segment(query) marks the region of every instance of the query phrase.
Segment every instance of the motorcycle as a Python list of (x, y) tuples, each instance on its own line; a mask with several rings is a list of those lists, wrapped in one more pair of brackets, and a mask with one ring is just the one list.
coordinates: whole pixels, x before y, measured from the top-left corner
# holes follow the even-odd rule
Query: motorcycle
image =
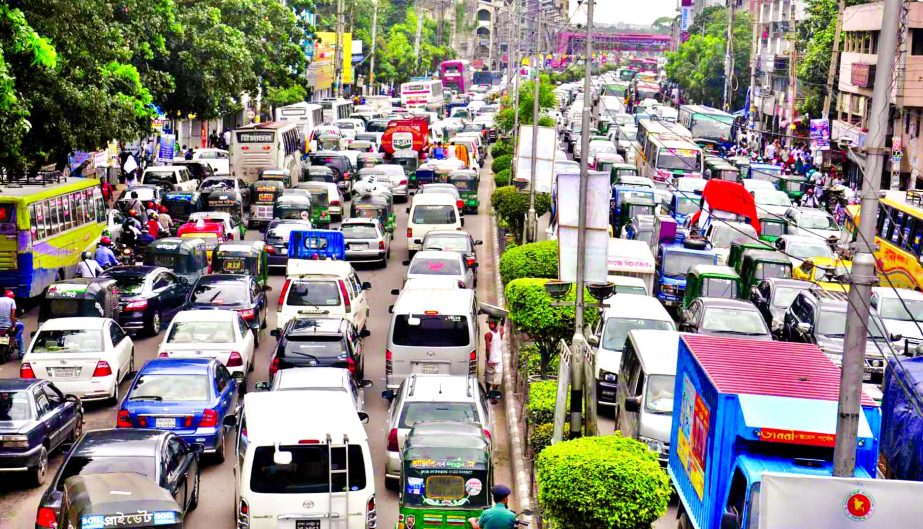
[(131, 247), (126, 245), (121, 245), (117, 254), (117, 257), (122, 265), (128, 266), (137, 265), (143, 265), (143, 256)]
[(13, 329), (0, 329), (0, 364), (3, 364), (12, 359), (18, 356), (18, 346), (14, 336), (14, 332)]

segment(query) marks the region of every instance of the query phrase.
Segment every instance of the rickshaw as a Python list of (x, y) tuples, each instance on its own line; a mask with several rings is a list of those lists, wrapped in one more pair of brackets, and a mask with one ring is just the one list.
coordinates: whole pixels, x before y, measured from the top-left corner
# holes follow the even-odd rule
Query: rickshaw
[(316, 183), (306, 182), (298, 184), (297, 189), (303, 189), (309, 192), (309, 196), (311, 201), (311, 221), (314, 226), (325, 228), (329, 226), (332, 221), (332, 217), (329, 211), (331, 198), (328, 193), (327, 187), (323, 185), (319, 185)]
[(786, 226), (787, 224), (784, 218), (774, 215), (761, 215), (759, 219), (761, 228), (759, 238), (760, 240), (774, 243), (779, 237), (785, 233)]
[(60, 511), (57, 518), (58, 528), (67, 529), (182, 529), (185, 509), (178, 504), (170, 492), (143, 474), (132, 472), (110, 472), (106, 473), (75, 475), (64, 480)]
[(598, 171), (611, 174), (611, 170), (614, 166), (623, 162), (624, 160), (621, 156), (615, 153), (605, 152), (601, 152), (596, 155), (596, 163), (595, 170)]
[(616, 163), (611, 166), (609, 171), (610, 173), (610, 183), (614, 185), (618, 180), (619, 177), (625, 175), (639, 175), (638, 170), (635, 165), (624, 163)]
[(426, 527), (468, 527), (467, 518), (478, 518), (482, 511), (492, 506), (489, 496), (493, 483), (493, 470), (489, 443), (477, 424), (441, 421), (439, 422), (418, 422), (407, 435), (401, 457), (399, 513), (396, 529), (410, 529)]
[(391, 156), (393, 164), (401, 165), (404, 169), (405, 174), (410, 180), (419, 166), (419, 154), (414, 150), (408, 149), (396, 150)]
[(168, 268), (179, 277), (184, 279), (190, 284), (194, 284), (201, 277), (207, 273), (209, 264), (205, 239), (192, 236), (190, 237), (173, 237), (156, 240), (148, 246), (144, 258), (144, 264), (150, 266), (158, 266)]
[(265, 290), (269, 290), (268, 283), (268, 256), (265, 243), (261, 241), (235, 241), (219, 244), (214, 251), (210, 268), (211, 273), (252, 275)]
[(722, 159), (713, 159), (706, 159), (706, 166), (710, 173), (710, 179), (717, 179), (734, 182), (740, 182), (740, 171), (734, 166)]
[(305, 195), (291, 195), (287, 194), (280, 197), (276, 202), (273, 212), (274, 219), (297, 219), (312, 220), (312, 208), (311, 193), (305, 190)]
[(741, 278), (731, 267), (725, 266), (701, 264), (693, 266), (687, 273), (686, 280), (686, 287), (684, 295), (682, 308), (688, 308), (693, 301), (701, 297), (705, 297), (729, 299), (737, 299), (741, 288)]
[(242, 240), (245, 234), (245, 229), (243, 225), (244, 211), (242, 198), (240, 194), (232, 191), (216, 191), (209, 192), (205, 199), (205, 211), (211, 213), (226, 213), (230, 215), (233, 226), (238, 226)]
[(777, 165), (761, 163), (751, 163), (749, 167), (749, 177), (753, 179), (774, 182), (782, 176), (782, 167)]
[(393, 233), (395, 228), (396, 217), (391, 206), (386, 198), (376, 195), (371, 195), (364, 197), (356, 197), (351, 204), (351, 212), (350, 216), (353, 218), (376, 218), (388, 233)]
[(794, 203), (799, 203), (809, 185), (806, 177), (799, 175), (784, 175), (778, 177), (776, 184), (777, 189), (786, 193)]
[(291, 175), (289, 169), (275, 168), (268, 168), (261, 171), (259, 180), (270, 181), (281, 181), (284, 187), (290, 187), (292, 183)]
[(272, 180), (258, 180), (251, 185), (251, 195), (252, 199), (250, 215), (248, 221), (248, 227), (268, 225), (273, 218), (273, 210), (275, 202), (283, 193), (284, 187), (283, 182)]
[(795, 279), (808, 280), (823, 286), (824, 283), (848, 283), (852, 265), (851, 261), (836, 258), (824, 257), (811, 257), (802, 261), (800, 265), (792, 269), (792, 277)]
[(225, 224), (222, 222), (201, 220), (197, 222), (188, 222), (179, 227), (176, 234), (181, 238), (199, 238), (204, 239), (207, 258), (210, 263), (213, 251), (220, 243), (226, 242), (230, 239), (225, 230)]
[(56, 282), (49, 286), (41, 302), (39, 310), (38, 323), (41, 324), (50, 319), (61, 317), (106, 317), (117, 321), (120, 311), (117, 287), (115, 279), (107, 278), (75, 278)]
[(384, 155), (381, 153), (360, 153), (357, 158), (356, 170), (357, 172), (364, 168), (373, 167), (384, 163)]
[(463, 208), (464, 212), (477, 213), (479, 207), (478, 192), (478, 179), (474, 171), (453, 171), (449, 176), (449, 183), (455, 186), (458, 191), (463, 204)]
[(791, 260), (785, 255), (778, 251), (757, 249), (751, 249), (744, 252), (739, 269), (739, 275), (741, 279), (739, 294), (741, 299), (749, 299), (751, 288), (757, 285), (764, 279), (777, 278), (791, 278), (793, 272)]
[(161, 204), (167, 208), (167, 212), (174, 222), (174, 227), (173, 231), (175, 232), (175, 227), (187, 221), (192, 214), (203, 210), (203, 204), (201, 194), (197, 191), (172, 191), (167, 193), (163, 196)]

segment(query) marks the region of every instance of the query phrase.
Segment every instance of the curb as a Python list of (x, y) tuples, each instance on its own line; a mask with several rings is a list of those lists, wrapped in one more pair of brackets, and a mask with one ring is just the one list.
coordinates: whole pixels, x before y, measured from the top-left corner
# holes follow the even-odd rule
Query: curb
[[(520, 410), (524, 408), (517, 405), (514, 398), (514, 386), (511, 370), (513, 363), (511, 357), (512, 351), (510, 343), (511, 330), (507, 321), (502, 341), (503, 347), (503, 388), (506, 396), (503, 400), (507, 417), (512, 449), (511, 457), (517, 503), (520, 512), (526, 509), (531, 509), (531, 498), (530, 481), (524, 465), (525, 458), (521, 432), (521, 424)], [(492, 244), (492, 251), (494, 262), (494, 277), (498, 306), (505, 307), (505, 298), (499, 270), (499, 248), (498, 235), (495, 215), (491, 210), (490, 217), (490, 224)], [(523, 522), (527, 521), (530, 517), (523, 517)], [(531, 526), (530, 521), (527, 526)]]

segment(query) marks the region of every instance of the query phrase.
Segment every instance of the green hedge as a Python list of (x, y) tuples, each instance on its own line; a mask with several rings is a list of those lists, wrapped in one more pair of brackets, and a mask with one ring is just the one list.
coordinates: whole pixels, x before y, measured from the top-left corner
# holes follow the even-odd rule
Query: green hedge
[(544, 517), (556, 527), (606, 529), (649, 529), (653, 523), (665, 513), (671, 492), (670, 481), (658, 462), (656, 456), (644, 443), (616, 434), (599, 437), (586, 437), (558, 443), (547, 447), (539, 455), (536, 461), (536, 480), (538, 484), (538, 498)]
[(499, 269), (502, 281), (504, 285), (515, 279), (528, 277), (535, 278), (548, 278), (552, 279), (558, 277), (558, 243), (555, 239), (522, 245), (512, 250), (508, 250), (502, 254), (500, 258)]
[(556, 399), (557, 385), (557, 380), (548, 380), (546, 381), (534, 381), (529, 384), (529, 401), (526, 407), (526, 415), (530, 424), (535, 425), (553, 422)]
[(504, 170), (510, 169), (512, 165), (512, 155), (504, 155), (494, 158), (494, 159), (491, 165), (491, 171), (496, 174)]
[(494, 174), (494, 178), (495, 188), (499, 188), (504, 187), (511, 185), (510, 177), (511, 169), (506, 169)]
[(511, 141), (499, 140), (492, 146), (490, 152), (493, 158), (496, 158), (507, 155), (512, 155), (513, 150)]
[(542, 424), (532, 425), (529, 434), (529, 444), (532, 450), (533, 457), (537, 456), (542, 450), (551, 445), (551, 441), (554, 426), (553, 423), (546, 423)]
[[(529, 209), (529, 193), (520, 192), (513, 186), (506, 186), (495, 189), (491, 196), (491, 205), (504, 227), (520, 236), (523, 230), (525, 215)], [(551, 205), (550, 195), (545, 193), (537, 193), (535, 199), (535, 208), (537, 216), (540, 217), (550, 211)]]

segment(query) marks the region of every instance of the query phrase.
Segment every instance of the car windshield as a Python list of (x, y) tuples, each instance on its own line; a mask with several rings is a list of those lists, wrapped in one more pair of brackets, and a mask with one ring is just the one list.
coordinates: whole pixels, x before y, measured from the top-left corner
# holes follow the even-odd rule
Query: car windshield
[(456, 214), (454, 206), (444, 205), (421, 205), (413, 208), (412, 224), (452, 224), (456, 223)]
[(761, 234), (763, 236), (779, 236), (784, 234), (785, 228), (785, 222), (777, 222), (770, 220), (760, 220)]
[(661, 148), (657, 158), (657, 169), (687, 171), (698, 171), (701, 166), (701, 159), (700, 152), (690, 149), (679, 149)]
[(303, 224), (280, 224), (267, 231), (266, 240), (273, 243), (282, 243), (287, 244), (289, 241), (291, 232), (296, 231), (301, 231), (310, 229), (310, 226)]
[(672, 414), (673, 409), (675, 376), (671, 375), (652, 375), (648, 377), (645, 398), (645, 411), (660, 415), (668, 415)]
[(647, 289), (643, 286), (629, 285), (615, 285), (615, 293), (617, 294), (621, 293), (625, 294), (648, 295)]
[(714, 246), (718, 248), (729, 248), (733, 242), (749, 242), (754, 239), (758, 239), (754, 228), (749, 225), (742, 224), (734, 226), (728, 225), (716, 226), (713, 230), (711, 236), (711, 241)]
[(801, 288), (792, 288), (778, 287), (775, 291), (772, 301), (772, 306), (779, 308), (784, 308), (786, 309), (791, 306), (795, 298), (803, 289)]
[(702, 297), (711, 297), (731, 299), (736, 299), (738, 290), (738, 281), (728, 278), (709, 277), (703, 280), (702, 293)]
[(470, 345), (469, 323), (467, 316), (457, 315), (417, 314), (410, 315), (404, 314), (397, 314), (394, 320), (392, 335), (392, 340), (395, 345), (425, 347), (461, 347)]
[(791, 207), (791, 201), (786, 193), (775, 191), (762, 191), (754, 194), (756, 204), (760, 205), (779, 206)]
[(167, 343), (185, 344), (200, 343), (235, 343), (235, 337), (232, 322), (228, 321), (183, 321), (179, 322), (174, 322), (167, 337)]
[(880, 301), (878, 307), (878, 311), (881, 318), (886, 319), (905, 321), (914, 321), (923, 322), (923, 300), (913, 300), (905, 299), (902, 304), (900, 299), (887, 298)]
[(683, 215), (690, 215), (695, 213), (699, 208), (699, 199), (693, 198), (686, 196), (681, 196), (677, 202), (676, 213)]
[(787, 278), (791, 277), (791, 266), (787, 263), (778, 263), (762, 262), (757, 264), (754, 273), (754, 277), (758, 279), (779, 278)]
[(176, 183), (176, 175), (171, 171), (148, 171), (144, 173), (142, 183), (147, 184), (155, 183), (161, 181)]
[(340, 303), (340, 291), (339, 286), (336, 281), (293, 280), (288, 290), (285, 304), (291, 306), (338, 306)]
[(378, 239), (378, 234), (374, 225), (370, 224), (344, 224), (341, 230), (345, 239)]
[(197, 284), (190, 296), (190, 302), (198, 304), (221, 305), (235, 305), (250, 303), (250, 294), (249, 283), (246, 281), (210, 281)]
[(284, 348), (286, 355), (295, 355), (310, 356), (316, 358), (337, 358), (345, 355), (343, 339), (339, 336), (320, 335), (316, 336), (309, 335), (303, 336), (295, 335), (286, 337)]
[(671, 252), (666, 254), (663, 266), (663, 275), (673, 278), (685, 278), (689, 270), (693, 267), (700, 264), (714, 264), (715, 260), (714, 256), (710, 254), (706, 254), (679, 252)]
[(623, 350), (628, 335), (631, 330), (639, 330), (643, 329), (658, 330), (676, 330), (672, 321), (632, 318), (623, 318), (611, 317), (606, 320), (602, 340), (602, 347), (607, 350), (619, 351)]
[(801, 259), (812, 257), (821, 257), (832, 258), (833, 254), (829, 246), (822, 242), (815, 243), (811, 242), (802, 242), (790, 242), (786, 245), (785, 250), (787, 254), (796, 258)]
[(98, 353), (102, 351), (102, 332), (98, 329), (91, 330), (42, 330), (35, 338), (31, 353)]
[[(78, 475), (117, 473), (125, 472), (138, 473), (155, 480), (158, 478), (156, 468), (155, 456), (152, 448), (151, 454), (143, 456), (103, 456), (73, 455), (68, 458), (56, 482), (57, 490), (63, 490), (65, 482), (68, 478)], [(110, 446), (116, 446), (117, 442), (112, 442)]]
[[(827, 310), (821, 310), (816, 329), (816, 333), (831, 338), (841, 338), (845, 337), (846, 328), (847, 312), (843, 311)], [(883, 329), (883, 324), (875, 320), (875, 317), (870, 316), (867, 328), (869, 336), (873, 338), (884, 338)]]
[(17, 421), (28, 420), (32, 418), (32, 412), (27, 391), (14, 391), (10, 392), (0, 392), (0, 421)]
[(800, 228), (813, 229), (835, 230), (839, 228), (832, 217), (828, 215), (817, 213), (803, 213), (798, 220), (798, 225)]
[(459, 259), (437, 258), (415, 258), (411, 264), (408, 273), (418, 275), (446, 275), (450, 276), (461, 275), (461, 265)]
[(230, 178), (209, 178), (202, 183), (201, 189), (203, 190), (230, 190), (235, 188), (235, 180)]
[(436, 249), (445, 251), (464, 252), (471, 251), (466, 237), (450, 236), (437, 236), (428, 236), (424, 238), (423, 249)]
[[(274, 461), (274, 453), (277, 448), (273, 446), (258, 446), (254, 452), (249, 486), (252, 491), (259, 494), (311, 494), (335, 492), (346, 492), (348, 482), (349, 490), (358, 491), (366, 488), (366, 469), (361, 445), (348, 444), (348, 462), (346, 459), (347, 451), (342, 448), (332, 448), (323, 443), (311, 445), (279, 445), (278, 450), (291, 453), (291, 461), (287, 464), (279, 464)], [(343, 471), (348, 470), (348, 476), (344, 473), (334, 473), (338, 470)]]
[(734, 308), (712, 307), (705, 309), (701, 327), (703, 330), (718, 333), (759, 336), (768, 334), (763, 319), (759, 312)]
[(183, 374), (141, 374), (130, 393), (127, 401), (161, 401), (170, 402), (209, 401), (209, 378), (204, 375)]
[(408, 402), (402, 411), (400, 420), (399, 428), (411, 428), (419, 422), (450, 421), (476, 424), (480, 422), (476, 408), (473, 402)]

